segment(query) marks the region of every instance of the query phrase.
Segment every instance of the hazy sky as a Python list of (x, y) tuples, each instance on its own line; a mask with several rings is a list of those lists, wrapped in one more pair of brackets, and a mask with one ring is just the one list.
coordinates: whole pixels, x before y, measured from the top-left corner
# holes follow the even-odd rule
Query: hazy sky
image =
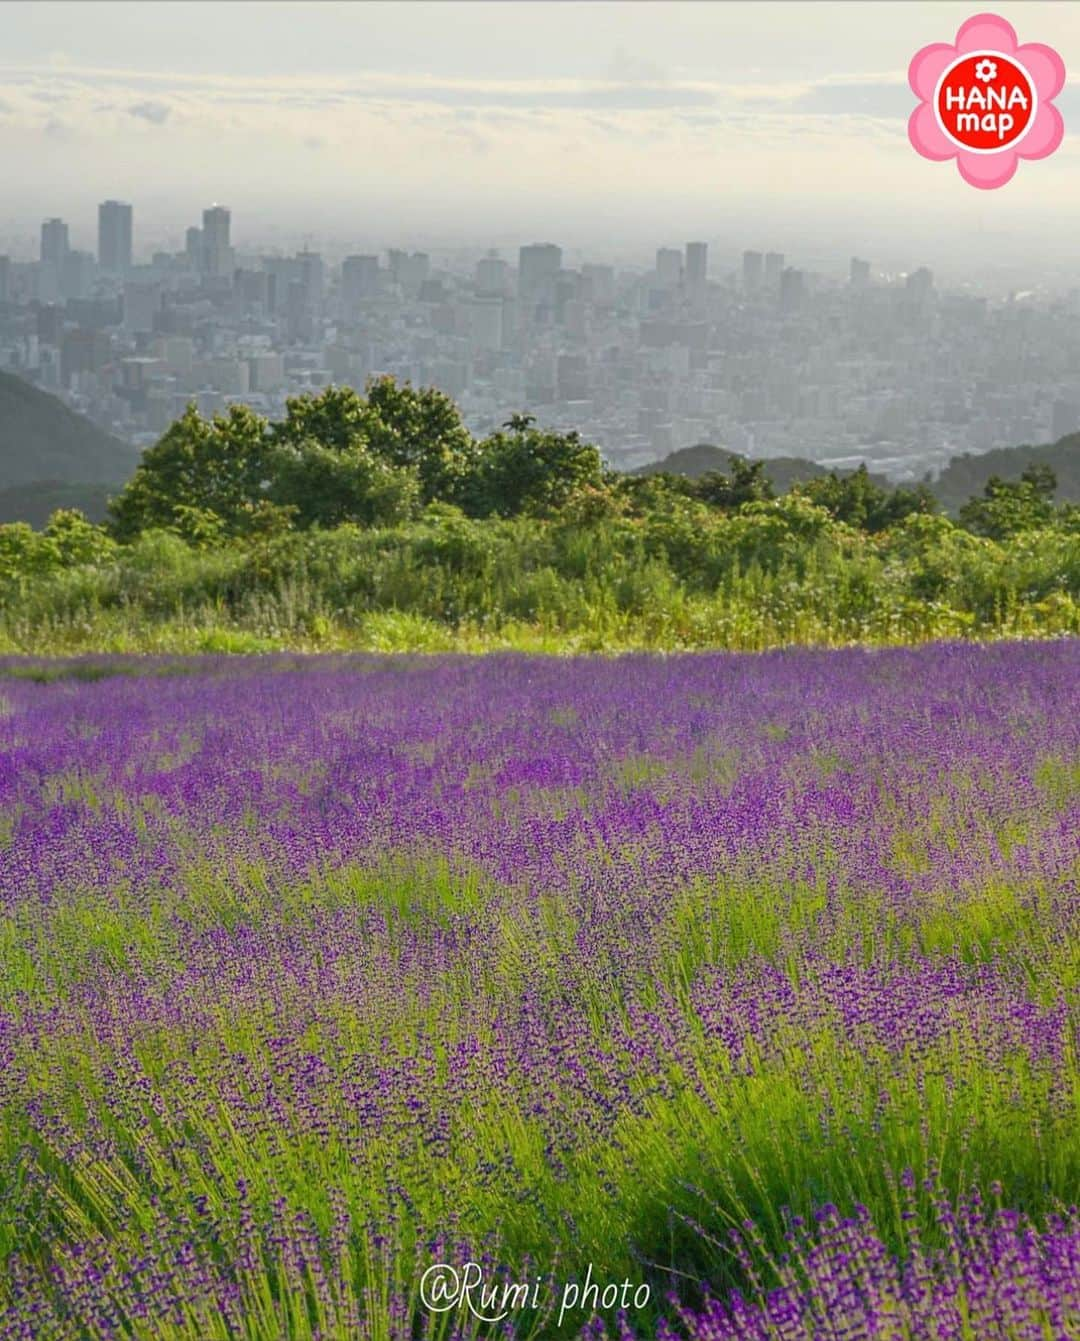
[(1058, 102), (1066, 121), (1066, 142), (1049, 161), (1023, 164), (1007, 188), (983, 194), (962, 183), (953, 164), (930, 164), (909, 148), (904, 125), (914, 102), (904, 76), (912, 53), (927, 42), (950, 39), (979, 3), (421, 3), (5, 3), (0, 10), (0, 237), (31, 240), (42, 217), (58, 212), (71, 220), (74, 245), (93, 246), (93, 205), (110, 195), (136, 204), (136, 244), (179, 238), (204, 205), (218, 199), (234, 210), (234, 241), (255, 244), (307, 230), (315, 242), (496, 242), (544, 237), (612, 252), (701, 236), (715, 243), (775, 247), (791, 254), (857, 250), (892, 263), (973, 255), (1013, 265), (1068, 255), (1080, 203), (1080, 3), (997, 5), (1024, 39), (1055, 44), (1073, 75)]

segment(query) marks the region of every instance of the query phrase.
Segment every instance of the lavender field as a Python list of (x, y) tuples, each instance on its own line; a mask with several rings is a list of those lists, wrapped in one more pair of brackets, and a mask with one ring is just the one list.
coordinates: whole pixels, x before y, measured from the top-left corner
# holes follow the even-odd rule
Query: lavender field
[[(0, 664), (0, 1337), (266, 1341), (474, 1337), (745, 1338), (1074, 1338), (1080, 1336), (1080, 1148), (1077, 985), (1080, 980), (1080, 642), (619, 658), (298, 657)], [(424, 1291), (436, 1264), (483, 1286), (448, 1302)]]

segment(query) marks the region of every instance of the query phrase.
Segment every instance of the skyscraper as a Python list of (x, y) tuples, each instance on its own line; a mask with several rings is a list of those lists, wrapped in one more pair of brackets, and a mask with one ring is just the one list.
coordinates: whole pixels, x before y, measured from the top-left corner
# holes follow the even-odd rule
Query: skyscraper
[(69, 250), (65, 256), (60, 271), (59, 288), (60, 296), (65, 299), (80, 299), (89, 297), (92, 289), (95, 266), (94, 258), (91, 253), (78, 250)]
[(659, 248), (656, 254), (656, 273), (661, 284), (665, 287), (677, 287), (682, 280), (682, 252), (673, 248)]
[(214, 205), (204, 210), (202, 217), (202, 227), (204, 243), (209, 246), (221, 246), (228, 247), (230, 242), (231, 213), (229, 209), (218, 205)]
[(928, 298), (933, 290), (933, 274), (928, 268), (922, 267), (907, 275), (905, 285), (907, 292), (920, 301)]
[(771, 290), (775, 291), (779, 288), (784, 267), (785, 254), (773, 252), (767, 252), (764, 258), (764, 278), (766, 286)]
[(805, 291), (804, 272), (799, 269), (788, 267), (782, 270), (780, 277), (780, 305), (783, 312), (793, 312), (801, 306)]
[(0, 303), (5, 303), (9, 301), (11, 296), (11, 265), (10, 258), (5, 255), (0, 255)]
[(518, 284), (519, 320), (526, 325), (534, 323), (544, 325), (554, 321), (557, 302), (557, 290), (562, 261), (562, 250), (557, 245), (537, 243), (521, 247), (519, 251)]
[(687, 286), (692, 290), (698, 290), (705, 286), (707, 278), (707, 244), (703, 242), (688, 242), (686, 246), (685, 274)]
[(475, 270), (475, 278), (477, 293), (485, 295), (502, 295), (506, 292), (507, 264), (495, 254), (490, 253), (478, 261)]
[(203, 269), (206, 274), (212, 276), (221, 276), (229, 274), (233, 268), (230, 241), (231, 214), (228, 208), (215, 205), (203, 210), (202, 235)]
[(342, 268), (342, 299), (347, 312), (353, 312), (363, 300), (377, 294), (379, 285), (379, 261), (376, 255), (353, 255), (345, 258)]
[(534, 298), (549, 288), (552, 292), (562, 264), (561, 248), (553, 244), (537, 244), (520, 247), (519, 251), (518, 286), (519, 296), (523, 299)]
[(62, 219), (53, 218), (43, 221), (41, 228), (40, 258), (43, 263), (54, 266), (59, 270), (69, 249), (69, 239), (68, 226)]
[(109, 200), (100, 204), (98, 210), (98, 263), (104, 272), (115, 275), (122, 275), (129, 270), (132, 262), (133, 213), (131, 204)]
[(870, 276), (870, 263), (857, 257), (852, 257), (850, 261), (850, 284), (852, 288), (863, 288), (868, 285)]
[(203, 240), (202, 229), (196, 226), (187, 227), (185, 235), (185, 249), (190, 265), (195, 269), (201, 269), (203, 257)]
[(748, 250), (743, 252), (742, 263), (742, 288), (747, 293), (754, 293), (760, 288), (762, 275), (763, 258), (761, 252)]

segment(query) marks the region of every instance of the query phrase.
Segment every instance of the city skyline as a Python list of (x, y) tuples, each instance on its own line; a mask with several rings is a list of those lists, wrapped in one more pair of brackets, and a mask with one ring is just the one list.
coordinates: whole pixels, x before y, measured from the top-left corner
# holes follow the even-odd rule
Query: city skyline
[(455, 399), (471, 432), (488, 433), (514, 413), (528, 412), (546, 427), (579, 431), (620, 468), (632, 468), (704, 441), (763, 458), (799, 456), (836, 469), (864, 460), (897, 479), (921, 478), (961, 452), (1056, 439), (1080, 427), (1080, 290), (1076, 287), (981, 294), (920, 264), (892, 273), (873, 256), (851, 254), (840, 272), (815, 268), (804, 250), (779, 251), (770, 234), (749, 236), (740, 252), (716, 254), (705, 239), (658, 237), (647, 264), (619, 265), (603, 247), (579, 253), (548, 236), (507, 251), (475, 247), (441, 255), (402, 242), (373, 251), (327, 255), (307, 243), (290, 252), (239, 246), (232, 207), (213, 202), (175, 222), (183, 245), (144, 256), (137, 203), (109, 198), (99, 202), (96, 256), (60, 215), (41, 220), (36, 258), (19, 261), (0, 254), (0, 367), (49, 390), (116, 436), (145, 448), (192, 403), (207, 417), (244, 402), (269, 418), (281, 418), (289, 398), (335, 384), (362, 388), (381, 375), (440, 389)]
[[(8, 174), (0, 218), (0, 251), (23, 254), (43, 214), (65, 217), (75, 232), (91, 231), (101, 193), (138, 203), (146, 237), (166, 245), (169, 221), (210, 199), (227, 199), (253, 233), (237, 232), (238, 246), (288, 245), (317, 218), (315, 245), (461, 245), (478, 239), (511, 246), (546, 233), (582, 249), (606, 240), (624, 259), (678, 222), (678, 232), (737, 250), (741, 238), (766, 234), (763, 245), (839, 258), (871, 248), (894, 270), (915, 254), (938, 268), (1048, 274), (1069, 261), (1071, 209), (1079, 203), (1076, 79), (1059, 96), (1067, 131), (1061, 150), (1019, 183), (993, 193), (977, 193), (912, 153), (904, 130), (912, 102), (904, 74), (913, 51), (967, 17), (968, 5), (457, 5), (226, 5), (7, 6), (0, 76), (0, 146)], [(1031, 3), (1013, 15), (1028, 36), (1056, 45), (1070, 68), (1080, 56), (1080, 13), (1071, 7)]]

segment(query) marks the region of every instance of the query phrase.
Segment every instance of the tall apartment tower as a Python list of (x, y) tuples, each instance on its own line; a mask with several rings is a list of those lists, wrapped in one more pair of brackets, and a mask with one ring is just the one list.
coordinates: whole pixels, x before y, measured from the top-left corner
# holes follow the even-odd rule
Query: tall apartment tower
[(221, 276), (229, 274), (232, 269), (232, 250), (230, 244), (231, 213), (228, 208), (217, 205), (213, 205), (202, 212), (202, 228), (203, 271), (210, 276)]
[(869, 284), (870, 276), (870, 262), (853, 256), (850, 260), (850, 268), (849, 275), (851, 288), (865, 288)]
[(692, 290), (699, 290), (705, 287), (707, 276), (707, 256), (708, 250), (707, 243), (701, 242), (688, 242), (685, 249), (685, 274), (687, 286)]
[(673, 248), (659, 248), (656, 253), (656, 271), (659, 282), (665, 287), (677, 287), (682, 281), (682, 254), (680, 250)]
[(802, 270), (786, 266), (781, 272), (779, 294), (781, 311), (786, 312), (793, 312), (801, 306), (805, 295), (805, 276)]
[(133, 212), (130, 204), (113, 200), (109, 200), (100, 204), (98, 210), (98, 262), (103, 272), (115, 275), (124, 275), (132, 265), (133, 240)]
[(778, 290), (781, 282), (781, 277), (785, 267), (785, 258), (783, 253), (767, 252), (764, 258), (764, 278), (767, 287), (772, 290)]
[(763, 261), (762, 253), (755, 251), (744, 251), (742, 259), (742, 285), (744, 292), (753, 293), (760, 289), (762, 277)]
[(520, 298), (531, 298), (543, 293), (548, 288), (553, 289), (562, 265), (562, 250), (557, 245), (537, 243), (521, 247), (519, 251), (518, 288)]
[(68, 226), (62, 219), (52, 218), (44, 221), (41, 226), (40, 259), (44, 263), (54, 266), (59, 270), (69, 250), (69, 237)]
[(347, 312), (353, 312), (366, 299), (377, 295), (379, 287), (379, 258), (374, 255), (353, 255), (345, 258), (342, 268), (342, 298)]

